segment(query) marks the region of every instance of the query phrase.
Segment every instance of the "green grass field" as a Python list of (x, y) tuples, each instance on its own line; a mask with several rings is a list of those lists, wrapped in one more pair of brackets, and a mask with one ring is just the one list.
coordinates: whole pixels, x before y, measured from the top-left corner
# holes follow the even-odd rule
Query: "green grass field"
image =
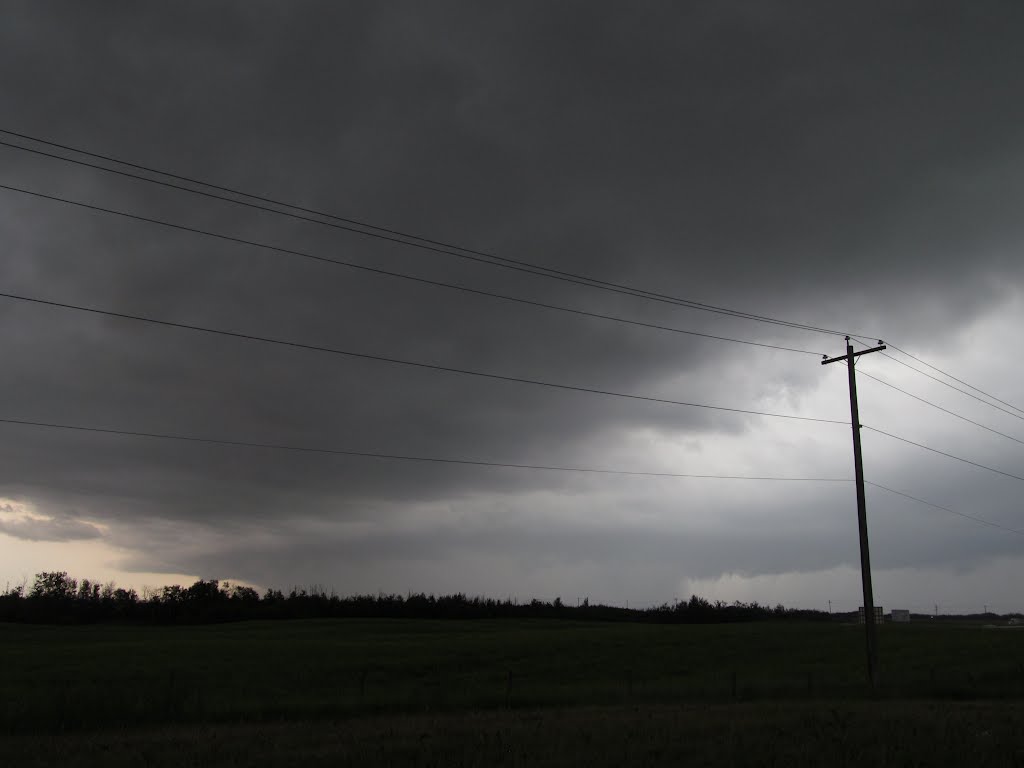
[[(207, 765), (284, 764), (300, 753), (304, 764), (388, 765), (657, 764), (689, 760), (701, 764), (760, 764), (753, 756), (779, 758), (779, 764), (834, 765), (860, 758), (875, 764), (907, 764), (902, 750), (912, 747), (922, 754), (971, 755), (971, 764), (1024, 765), (1018, 726), (1024, 709), (1024, 631), (949, 625), (883, 626), (880, 633), (883, 687), (874, 695), (864, 687), (862, 628), (831, 624), (642, 625), (531, 621), (316, 620), (175, 627), (0, 625), (3, 658), (0, 762), (7, 765)], [(832, 760), (815, 763), (828, 744)]]

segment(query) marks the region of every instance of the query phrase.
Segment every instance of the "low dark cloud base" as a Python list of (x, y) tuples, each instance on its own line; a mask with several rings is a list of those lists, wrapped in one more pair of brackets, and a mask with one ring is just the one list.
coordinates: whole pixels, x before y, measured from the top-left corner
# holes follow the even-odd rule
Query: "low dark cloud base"
[[(111, 12), (74, 3), (12, 4), (0, 35), (0, 126), (523, 260), (748, 311), (875, 335), (929, 350), (1007, 300), (1022, 277), (1023, 100), (1019, 98), (1024, 13), (1017, 4), (900, 3), (810, 9), (783, 2), (644, 5), (518, 3), (502, 9), (462, 4), (375, 3), (137, 7)], [(453, 367), (696, 402), (752, 407), (780, 401), (794, 411), (816, 396), (822, 375), (815, 359), (640, 329), (398, 281), (0, 191), (0, 230), (10, 247), (0, 263), (0, 290)], [(628, 436), (645, 430), (700, 441), (757, 433), (758, 419), (545, 389), (215, 338), (0, 300), (1, 416), (221, 438), (513, 463), (600, 464)], [(590, 503), (574, 481), (560, 476), (290, 455), (0, 426), (0, 493), (35, 501), (41, 516), (3, 523), (5, 534), (36, 541), (100, 537), (98, 527), (54, 512), (72, 502), (87, 518), (125, 531), (153, 524), (204, 527), (220, 550), (160, 555), (169, 532), (136, 537), (134, 569), (228, 573), (260, 583), (368, 573), (388, 561), (414, 581), (418, 560), (447, 561), (474, 584), (479, 554), (498, 544), (509, 558), (547, 551), (607, 562), (607, 572), (662, 548), (657, 533), (631, 532), (625, 503), (621, 529), (605, 537), (548, 526), (400, 534), (386, 530), (376, 539), (330, 539), (348, 565), (335, 570), (317, 535), (286, 534), (290, 521), (311, 518), (339, 526), (383, 509), (382, 528), (418, 504), (445, 504), (477, 495), (509, 501), (544, 490)], [(430, 253), (127, 180), (2, 148), (2, 182), (303, 251), (486, 290), (689, 329), (837, 353), (839, 339), (658, 304)], [(741, 567), (753, 574), (828, 567), (849, 558), (846, 549), (824, 546), (797, 562), (772, 552), (773, 526), (767, 521), (744, 532), (714, 531), (680, 571), (705, 577)], [(271, 549), (235, 550), (229, 540), (255, 530), (283, 531)], [(895, 562), (917, 562), (908, 533), (879, 548)], [(676, 579), (665, 549), (653, 579)], [(763, 506), (785, 509), (788, 491), (772, 490)], [(1003, 552), (1002, 544), (971, 543), (978, 557)], [(933, 550), (948, 560), (960, 555), (945, 544)], [(656, 458), (637, 454), (633, 470)]]

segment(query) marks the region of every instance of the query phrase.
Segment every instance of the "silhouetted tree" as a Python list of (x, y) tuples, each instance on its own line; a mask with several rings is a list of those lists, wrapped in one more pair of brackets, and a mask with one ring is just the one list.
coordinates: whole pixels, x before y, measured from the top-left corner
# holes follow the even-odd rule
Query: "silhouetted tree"
[(77, 591), (77, 581), (69, 577), (67, 572), (42, 572), (36, 575), (33, 584), (30, 594), (31, 598), (47, 600), (69, 600), (74, 597)]
[(667, 602), (647, 610), (592, 604), (588, 597), (578, 606), (567, 606), (559, 596), (550, 602), (535, 599), (523, 604), (510, 598), (502, 601), (459, 593), (437, 596), (424, 593), (340, 596), (317, 585), (307, 588), (295, 587), (286, 595), (279, 590), (268, 589), (262, 598), (254, 588), (211, 580), (198, 580), (190, 586), (170, 585), (157, 590), (147, 590), (141, 598), (137, 592), (85, 579), (80, 583), (63, 571), (38, 573), (26, 595), (24, 587), (8, 588), (0, 596), (0, 621), (70, 622), (119, 621), (167, 623), (228, 621), (243, 619), (329, 618), (364, 617), (459, 619), (503, 618), (576, 618), (597, 621), (624, 621), (662, 623), (699, 623), (777, 620), (829, 620), (828, 613), (761, 606), (757, 603), (710, 601), (696, 595), (671, 607)]

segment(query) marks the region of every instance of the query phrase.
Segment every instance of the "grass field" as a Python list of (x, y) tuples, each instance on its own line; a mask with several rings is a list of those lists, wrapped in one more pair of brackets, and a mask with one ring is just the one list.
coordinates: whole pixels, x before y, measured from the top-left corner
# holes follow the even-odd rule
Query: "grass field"
[[(973, 765), (1024, 765), (1019, 726), (1024, 708), (1024, 631), (916, 624), (880, 628), (883, 688), (874, 696), (864, 687), (862, 629), (831, 624), (640, 625), (531, 621), (479, 621), (323, 620), (173, 627), (0, 625), (3, 658), (0, 762), (10, 765), (200, 765), (283, 764), (300, 753), (304, 764), (516, 765), (585, 762), (597, 765), (656, 764), (686, 759), (701, 764), (763, 764), (769, 755), (781, 764), (832, 765), (860, 758), (872, 764), (908, 764), (899, 750), (952, 757), (968, 750)], [(831, 762), (813, 762), (824, 746), (831, 745)]]

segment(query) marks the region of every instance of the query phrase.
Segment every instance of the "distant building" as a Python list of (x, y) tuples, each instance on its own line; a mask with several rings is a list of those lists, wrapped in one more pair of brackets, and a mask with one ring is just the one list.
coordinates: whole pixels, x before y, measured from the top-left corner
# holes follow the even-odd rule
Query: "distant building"
[(894, 623), (910, 623), (910, 611), (902, 609), (893, 609), (891, 612), (891, 621)]
[[(883, 621), (883, 608), (880, 606), (874, 606), (874, 619), (876, 624), (881, 624)], [(858, 608), (858, 620), (860, 624), (864, 624), (865, 622), (864, 608), (862, 606)]]

